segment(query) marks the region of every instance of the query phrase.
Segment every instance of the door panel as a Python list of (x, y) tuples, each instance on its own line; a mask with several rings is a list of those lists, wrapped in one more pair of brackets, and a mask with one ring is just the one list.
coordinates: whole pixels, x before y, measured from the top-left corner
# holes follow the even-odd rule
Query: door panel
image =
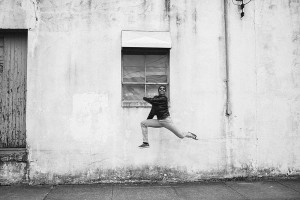
[(14, 33), (11, 32), (7, 33), (0, 33), (0, 66), (0, 81), (0, 148), (21, 148), (26, 147), (26, 126), (25, 122), (26, 110), (26, 80), (27, 46), (27, 33)]

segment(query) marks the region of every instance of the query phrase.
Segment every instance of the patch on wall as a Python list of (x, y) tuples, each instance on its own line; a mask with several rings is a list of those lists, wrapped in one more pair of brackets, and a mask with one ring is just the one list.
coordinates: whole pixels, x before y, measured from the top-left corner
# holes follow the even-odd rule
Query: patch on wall
[(101, 140), (102, 142), (106, 140), (107, 134), (102, 134), (103, 130), (108, 130), (108, 124), (109, 124), (106, 113), (108, 106), (108, 94), (88, 93), (78, 94), (73, 95), (72, 108), (72, 114), (70, 124), (71, 133), (73, 139), (78, 140), (90, 141)]

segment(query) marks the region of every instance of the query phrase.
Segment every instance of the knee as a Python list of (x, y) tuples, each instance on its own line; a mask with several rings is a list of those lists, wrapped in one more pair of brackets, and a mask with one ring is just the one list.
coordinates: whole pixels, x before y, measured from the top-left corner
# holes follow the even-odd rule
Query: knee
[(144, 121), (143, 121), (140, 123), (141, 127), (147, 127)]
[(178, 138), (183, 139), (185, 138), (185, 135), (181, 133), (177, 133), (179, 134), (176, 134)]

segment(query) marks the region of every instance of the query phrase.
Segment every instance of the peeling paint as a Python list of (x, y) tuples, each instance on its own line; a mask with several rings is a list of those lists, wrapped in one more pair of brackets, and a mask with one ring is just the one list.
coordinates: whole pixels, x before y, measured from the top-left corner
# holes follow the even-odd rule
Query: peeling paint
[(0, 162), (0, 185), (8, 185), (15, 184), (26, 183), (27, 180), (26, 175), (26, 168), (27, 164), (22, 162)]

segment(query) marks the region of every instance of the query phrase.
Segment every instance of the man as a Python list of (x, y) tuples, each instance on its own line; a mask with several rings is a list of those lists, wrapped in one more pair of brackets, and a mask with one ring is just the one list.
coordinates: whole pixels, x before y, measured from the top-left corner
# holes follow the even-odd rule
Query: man
[[(195, 140), (197, 140), (197, 136), (194, 134), (190, 132), (182, 132), (177, 129), (171, 119), (168, 108), (168, 99), (165, 95), (166, 91), (166, 86), (162, 85), (158, 87), (158, 93), (159, 95), (152, 98), (143, 97), (143, 101), (144, 100), (152, 105), (152, 108), (147, 118), (148, 119), (141, 122), (141, 125), (143, 137), (143, 144), (138, 147), (143, 148), (147, 148), (149, 147), (148, 136), (148, 127), (159, 128), (164, 127), (171, 131), (172, 132), (178, 137), (182, 139), (185, 137), (191, 138)], [(153, 119), (153, 118), (156, 114), (157, 118), (158, 119)]]

